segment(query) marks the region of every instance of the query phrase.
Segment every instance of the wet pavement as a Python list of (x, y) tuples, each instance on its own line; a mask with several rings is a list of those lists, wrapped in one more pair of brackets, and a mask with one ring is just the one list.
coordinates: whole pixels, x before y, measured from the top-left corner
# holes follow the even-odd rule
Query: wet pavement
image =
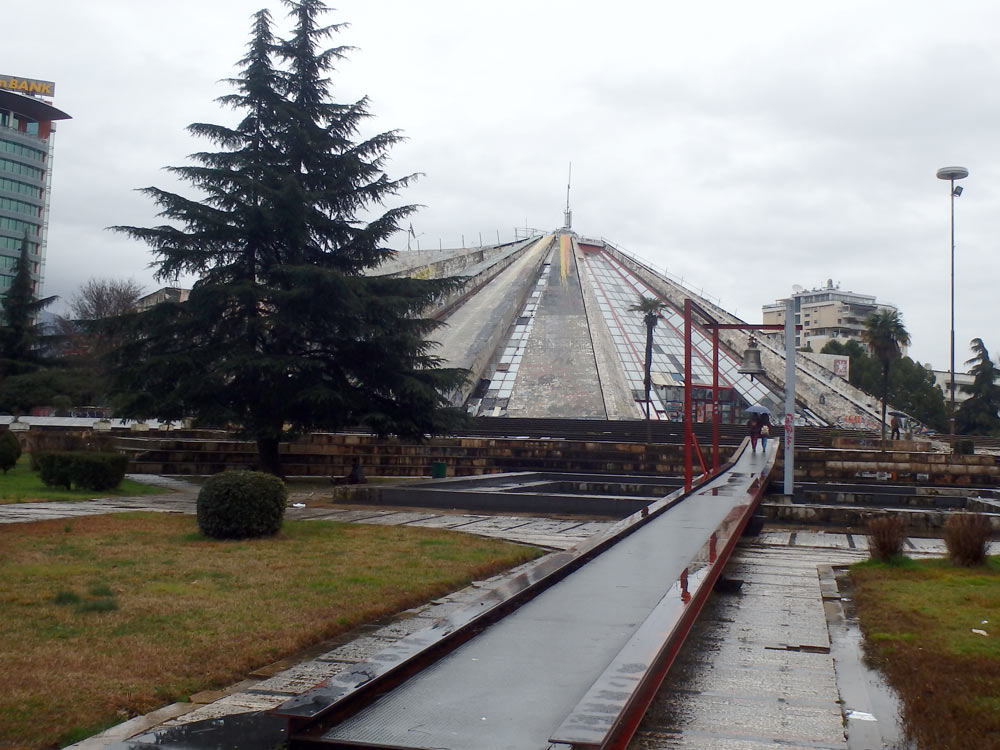
[[(879, 722), (892, 725), (896, 718), (874, 709), (864, 681), (871, 678), (838, 661), (837, 638), (831, 639), (831, 628), (843, 626), (827, 619), (826, 607), (841, 595), (830, 587), (830, 568), (864, 559), (866, 553), (834, 546), (806, 548), (774, 543), (779, 534), (768, 533), (754, 541), (742, 541), (726, 570), (726, 576), (745, 581), (738, 594), (715, 594), (709, 601), (628, 748), (632, 750), (720, 749), (725, 750), (867, 750), (896, 747), (871, 738), (880, 736)], [(481, 589), (501, 580), (499, 576), (405, 613), (399, 619), (268, 677), (260, 676), (234, 687), (236, 691), (157, 725), (119, 748), (172, 747), (272, 747), (267, 744), (217, 745), (218, 738), (253, 726), (254, 719), (243, 714), (272, 708), (329, 676), (366, 659), (393, 642), (479, 597)], [(109, 733), (103, 738), (92, 738), (74, 748), (105, 748), (124, 738)], [(850, 638), (840, 641), (840, 650), (853, 648)], [(883, 733), (892, 737), (893, 726)]]
[[(709, 601), (630, 746), (634, 750), (712, 748), (739, 750), (842, 748), (852, 750), (884, 746), (867, 739), (880, 718), (863, 692), (839, 688), (836, 664), (837, 641), (830, 639), (831, 627), (838, 631), (837, 618), (826, 621), (831, 602), (839, 597), (822, 579), (819, 571), (866, 558), (866, 539), (861, 535), (825, 530), (767, 529), (755, 540), (741, 542), (725, 574), (745, 581), (739, 594), (716, 594)], [(154, 729), (158, 731), (270, 709), (430, 623), (479, 597), (483, 589), (519, 572), (515, 570), (400, 614), (393, 622), (355, 631), (349, 641), (339, 642), (296, 663), (281, 662), (258, 670), (227, 690), (195, 696), (196, 701), (166, 707), (72, 746), (85, 749), (109, 747)], [(290, 509), (287, 516), (454, 529), (564, 550), (606, 528), (612, 522), (474, 514), (401, 511), (361, 507), (310, 509)], [(158, 496), (66, 503), (31, 503), (0, 506), (0, 523), (139, 510), (194, 513), (196, 487), (182, 481), (144, 476), (133, 478), (160, 483), (178, 491)], [(912, 538), (906, 542), (909, 555), (944, 554), (943, 540)], [(856, 653), (849, 634), (838, 648)], [(845, 727), (855, 726), (853, 739), (844, 735)], [(854, 676), (855, 686), (869, 678)], [(1000, 552), (995, 541), (991, 553)]]
[[(322, 732), (323, 741), (369, 747), (509, 748), (519, 750), (549, 747), (551, 741), (591, 746), (596, 736), (612, 730), (619, 705), (609, 691), (630, 691), (653, 662), (642, 661), (647, 649), (657, 653), (672, 632), (686, 632), (679, 624), (690, 610), (686, 603), (697, 597), (696, 578), (708, 571), (708, 561), (728, 557), (727, 543), (739, 519), (749, 512), (763, 458), (745, 453), (734, 470), (672, 505), (654, 506), (645, 525), (634, 516), (635, 530), (454, 649), (354, 714)], [(282, 707), (289, 716), (311, 716), (355, 690), (354, 675), (371, 684), (381, 665), (374, 662)], [(646, 623), (654, 620), (666, 626), (646, 635)], [(544, 524), (557, 534), (566, 522), (548, 521)], [(698, 556), (711, 536), (711, 553)], [(383, 659), (393, 666), (403, 657), (390, 656)], [(633, 703), (624, 699), (620, 711)]]
[(162, 487), (174, 491), (166, 494), (134, 497), (119, 497), (69, 502), (40, 502), (0, 504), (0, 524), (70, 518), (82, 516), (124, 512), (145, 511), (176, 513), (195, 513), (195, 501), (198, 487), (184, 480), (154, 475), (128, 474), (128, 478), (146, 484)]
[(847, 750), (841, 707), (818, 573), (818, 565), (847, 564), (864, 558), (861, 552), (843, 552), (839, 547), (797, 549), (769, 544), (767, 538), (741, 547), (725, 574), (745, 581), (738, 594), (717, 594), (707, 605), (629, 747), (633, 750), (708, 748), (727, 750), (799, 749), (812, 748)]
[[(293, 502), (303, 500), (304, 507), (289, 507), (285, 517), (292, 520), (326, 520), (350, 523), (366, 523), (380, 525), (408, 525), (431, 528), (452, 529), (557, 550), (568, 549), (610, 526), (612, 521), (593, 520), (582, 517), (571, 519), (515, 515), (495, 515), (449, 511), (426, 511), (359, 506), (331, 506), (321, 492), (320, 499), (315, 505), (306, 497), (292, 496)], [(166, 494), (136, 497), (109, 498), (70, 502), (37, 502), (0, 505), (0, 524), (71, 518), (83, 516), (140, 511), (195, 514), (198, 485), (180, 479), (153, 475), (127, 475), (133, 480), (174, 490)]]

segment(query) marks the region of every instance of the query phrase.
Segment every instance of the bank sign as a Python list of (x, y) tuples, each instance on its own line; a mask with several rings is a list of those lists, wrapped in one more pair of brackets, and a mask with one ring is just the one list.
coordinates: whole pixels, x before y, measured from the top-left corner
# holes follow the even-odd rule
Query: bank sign
[(27, 95), (39, 95), (51, 97), (54, 96), (54, 82), (32, 79), (21, 78), (14, 76), (0, 74), (0, 90), (8, 90)]

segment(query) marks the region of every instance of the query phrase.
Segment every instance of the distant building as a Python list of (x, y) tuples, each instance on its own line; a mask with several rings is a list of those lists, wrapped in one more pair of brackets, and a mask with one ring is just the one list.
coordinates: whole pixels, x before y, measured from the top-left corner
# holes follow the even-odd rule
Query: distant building
[[(960, 372), (956, 371), (954, 376), (956, 393), (955, 394), (955, 400), (956, 404), (960, 404), (969, 398), (972, 394), (963, 390), (963, 386), (972, 386), (974, 382), (974, 376), (966, 372)], [(951, 403), (951, 375), (950, 371), (935, 370), (930, 369), (935, 379), (935, 385), (943, 392), (946, 403)]]
[(52, 158), (55, 121), (70, 118), (41, 97), (51, 98), (55, 92), (53, 82), (0, 75), (0, 296), (6, 295), (14, 276), (16, 263), (20, 255), (23, 241), (27, 239), (35, 294), (41, 296), (43, 288)]
[(173, 287), (165, 287), (138, 299), (136, 303), (136, 309), (141, 312), (149, 309), (163, 302), (183, 302), (187, 300), (190, 293), (190, 289), (185, 289)]
[[(875, 312), (884, 310), (895, 311), (896, 307), (890, 304), (877, 302), (874, 296), (841, 290), (839, 284), (835, 287), (832, 280), (828, 280), (826, 287), (807, 291), (798, 286), (791, 297), (794, 301), (796, 318), (795, 323), (803, 327), (796, 332), (795, 346), (799, 349), (809, 349), (819, 354), (827, 342), (833, 340), (845, 343), (850, 340), (862, 341), (861, 334), (865, 329), (865, 320)], [(764, 324), (784, 324), (787, 298), (762, 306)]]

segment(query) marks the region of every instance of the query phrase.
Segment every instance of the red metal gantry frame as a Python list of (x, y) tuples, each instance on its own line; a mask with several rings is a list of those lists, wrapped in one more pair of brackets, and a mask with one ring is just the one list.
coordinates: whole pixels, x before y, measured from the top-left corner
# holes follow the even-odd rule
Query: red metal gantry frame
[[(716, 475), (719, 470), (719, 404), (718, 400), (719, 386), (719, 330), (785, 330), (785, 324), (726, 324), (720, 323), (692, 299), (686, 298), (684, 304), (684, 413), (685, 435), (685, 468), (684, 487), (686, 491), (691, 491), (693, 478), (693, 453), (697, 452), (703, 475)], [(692, 329), (694, 312), (706, 321), (698, 324), (712, 330), (713, 352), (712, 414), (713, 430), (712, 467), (710, 472), (693, 430), (692, 365)]]

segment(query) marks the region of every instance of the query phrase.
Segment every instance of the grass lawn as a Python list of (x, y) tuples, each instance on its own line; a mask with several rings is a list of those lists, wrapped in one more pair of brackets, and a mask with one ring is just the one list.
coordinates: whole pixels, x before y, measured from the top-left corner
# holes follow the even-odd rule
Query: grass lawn
[(42, 482), (38, 473), (30, 470), (29, 455), (23, 454), (13, 469), (4, 474), (0, 473), (0, 504), (46, 501), (76, 501), (107, 497), (124, 497), (159, 494), (171, 491), (164, 488), (141, 484), (125, 478), (118, 488), (112, 490), (96, 491), (81, 489), (66, 490), (62, 488), (48, 487)]
[(287, 522), (276, 537), (246, 541), (213, 541), (199, 536), (194, 516), (133, 513), (0, 525), (0, 748), (40, 749), (74, 741), (133, 716), (209, 688), (232, 684), (254, 669), (359, 625), (403, 610), (541, 554), (537, 549), (440, 530), (354, 525), (320, 521)]
[[(893, 565), (867, 561), (850, 568), (859, 618), (870, 653), (904, 703), (904, 724), (921, 748), (940, 750), (1000, 750), (1000, 558), (992, 557), (984, 567), (958, 569), (945, 560), (903, 560)], [(974, 633), (973, 628), (987, 632), (986, 636)]]

